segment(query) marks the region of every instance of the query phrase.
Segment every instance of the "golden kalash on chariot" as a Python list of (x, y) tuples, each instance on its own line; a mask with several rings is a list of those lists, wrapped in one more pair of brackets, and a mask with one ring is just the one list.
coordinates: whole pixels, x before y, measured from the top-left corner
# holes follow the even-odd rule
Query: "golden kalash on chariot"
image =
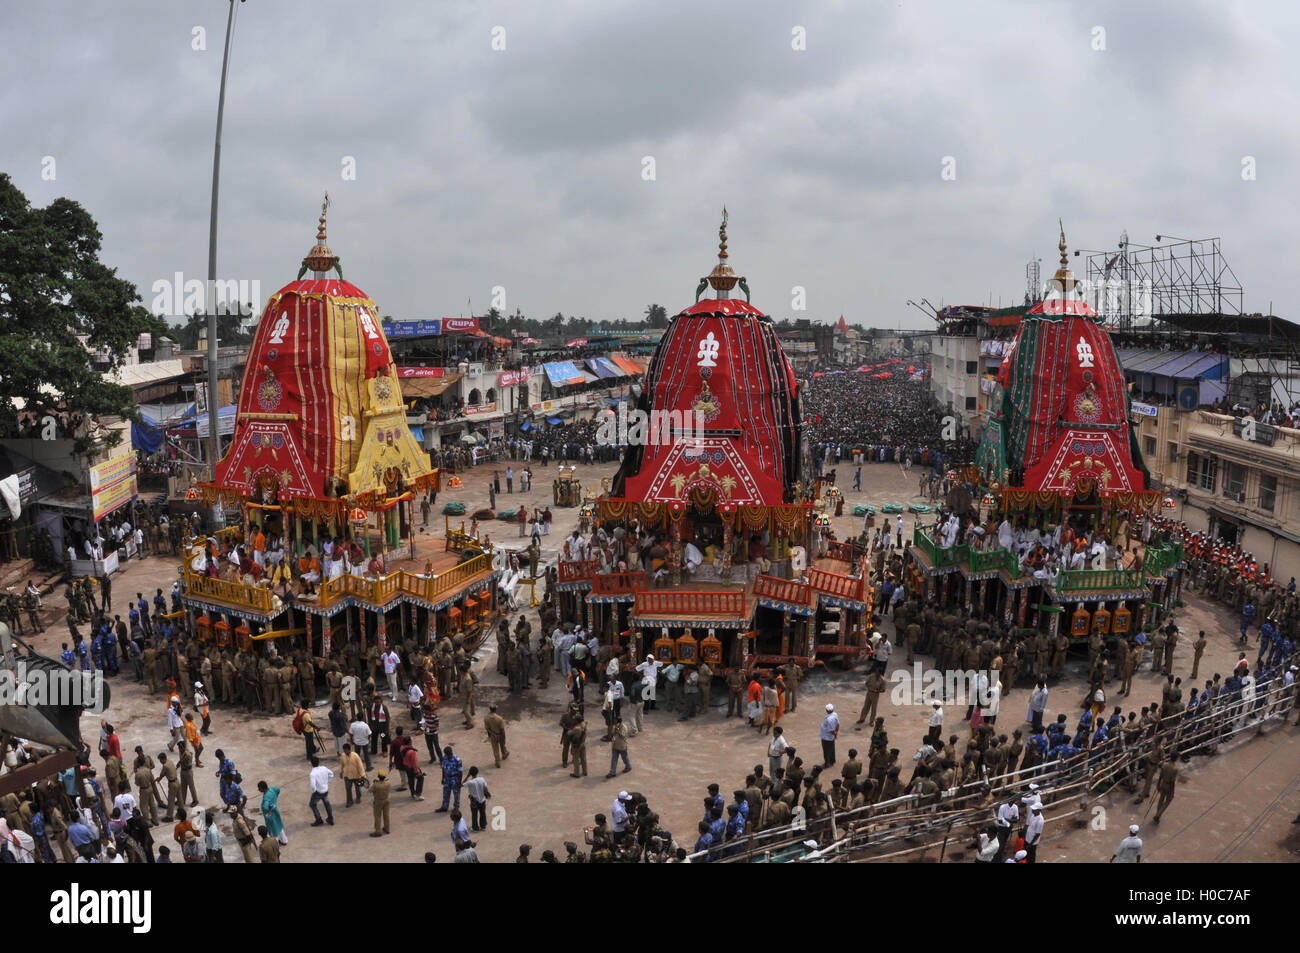
[(1150, 529), (1163, 500), (1152, 484), (1128, 420), (1129, 396), (1121, 365), (1099, 315), (1083, 299), (1067, 264), (1065, 237), (1062, 229), (1060, 266), (1046, 299), (1026, 312), (1011, 351), (1003, 358), (994, 395), (996, 418), (990, 421), (972, 466), (963, 475), (987, 513), (980, 525), (980, 505), (945, 508), (933, 528), (916, 528), (908, 572), (909, 586), (940, 605), (970, 605), (979, 611), (999, 613), (1006, 624), (1058, 634), (1063, 617), (1069, 637), (1120, 636), (1155, 627), (1178, 599), (1183, 557), (1180, 541), (1154, 542)]
[[(847, 547), (832, 547), (823, 559), (808, 559), (814, 509), (799, 477), (803, 454), (797, 381), (767, 316), (749, 303), (749, 285), (728, 263), (724, 209), (717, 266), (698, 285), (695, 304), (675, 316), (656, 348), (629, 432), (622, 466), (596, 507), (599, 529), (617, 541), (618, 558), (608, 561), (560, 556), (557, 588), (563, 608), (643, 658), (647, 654), (692, 665), (706, 660), (714, 674), (766, 664), (809, 664), (828, 657), (855, 658), (867, 652), (871, 589), (861, 560), (851, 561)], [(737, 286), (745, 295), (744, 301), (731, 297)]]
[(421, 647), (445, 635), (473, 643), (496, 611), (496, 572), (489, 554), (464, 537), (416, 545), (413, 512), (416, 495), (437, 488), (439, 475), (409, 431), (395, 367), (374, 300), (343, 279), (339, 260), (327, 246), (323, 207), (315, 245), (303, 261), (299, 278), (272, 295), (256, 330), (241, 388), (232, 445), (218, 465), (214, 482), (193, 487), (188, 497), (239, 509), (240, 523), (191, 542), (183, 570), (185, 607), (191, 632), (210, 646), (262, 655), (269, 640), (279, 640), (279, 654), (307, 652), (318, 670), (398, 640)]

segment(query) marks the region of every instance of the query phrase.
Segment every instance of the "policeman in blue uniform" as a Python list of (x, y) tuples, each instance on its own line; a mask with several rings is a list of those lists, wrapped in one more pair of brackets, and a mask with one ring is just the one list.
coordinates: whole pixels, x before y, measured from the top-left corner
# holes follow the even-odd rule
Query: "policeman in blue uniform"
[(61, 660), (64, 665), (71, 669), (76, 659), (76, 655), (69, 647), (68, 643), (64, 642), (62, 645)]
[(109, 674), (118, 674), (120, 670), (118, 662), (117, 637), (111, 627), (106, 627), (103, 635), (102, 644), (105, 671)]
[(1270, 622), (1266, 621), (1260, 626), (1259, 635), (1259, 652), (1257, 658), (1257, 664), (1262, 663), (1274, 637), (1274, 629)]
[(153, 622), (149, 617), (149, 603), (148, 599), (144, 598), (144, 593), (135, 593), (136, 602), (135, 605), (140, 607), (140, 628), (144, 628), (144, 633), (151, 637), (153, 633)]

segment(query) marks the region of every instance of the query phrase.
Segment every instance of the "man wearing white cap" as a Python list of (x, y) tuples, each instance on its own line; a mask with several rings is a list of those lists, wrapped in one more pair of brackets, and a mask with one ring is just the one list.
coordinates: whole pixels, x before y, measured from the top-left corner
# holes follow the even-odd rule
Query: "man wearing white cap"
[(1042, 804), (1039, 792), (1039, 785), (1035, 783), (1031, 783), (1025, 796), (1021, 799), (1026, 808), (1026, 811), (1030, 811), (1035, 806), (1041, 808)]
[(829, 767), (836, 763), (835, 744), (840, 726), (839, 715), (835, 712), (833, 704), (827, 703), (825, 707), (827, 714), (821, 725), (819, 737), (821, 741), (824, 757), (824, 767)]
[(657, 677), (662, 664), (652, 654), (648, 654), (644, 662), (635, 667), (640, 672), (645, 684), (643, 691), (643, 698), (648, 704), (649, 710), (657, 709), (656, 698)]
[(1139, 825), (1133, 823), (1129, 828), (1129, 836), (1122, 840), (1111, 857), (1109, 862), (1132, 863), (1141, 863), (1143, 842), (1138, 836)]
[(630, 794), (626, 791), (620, 791), (612, 806), (611, 813), (613, 835), (616, 843), (621, 843), (626, 840), (629, 820), (628, 807), (632, 800)]
[(210, 722), (209, 699), (202, 681), (195, 681), (194, 686), (194, 709), (199, 712), (202, 718), (201, 733), (207, 736), (210, 732)]
[(1026, 863), (1035, 863), (1037, 849), (1041, 841), (1044, 825), (1044, 821), (1041, 804), (1036, 803), (1030, 806), (1030, 815), (1025, 834), (1025, 847), (1027, 854)]

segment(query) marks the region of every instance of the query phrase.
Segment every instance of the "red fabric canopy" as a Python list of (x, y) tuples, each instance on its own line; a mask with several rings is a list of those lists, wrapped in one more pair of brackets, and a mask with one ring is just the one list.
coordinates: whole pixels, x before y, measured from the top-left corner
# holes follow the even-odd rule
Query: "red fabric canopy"
[[(623, 497), (643, 502), (674, 502), (712, 494), (718, 502), (771, 505), (784, 503), (786, 480), (793, 480), (793, 413), (796, 378), (767, 319), (747, 302), (729, 299), (704, 299), (676, 316), (660, 343), (645, 380), (653, 414), (660, 415), (657, 428), (653, 415), (637, 471), (627, 473)], [(692, 428), (694, 439), (679, 439), (668, 428)]]

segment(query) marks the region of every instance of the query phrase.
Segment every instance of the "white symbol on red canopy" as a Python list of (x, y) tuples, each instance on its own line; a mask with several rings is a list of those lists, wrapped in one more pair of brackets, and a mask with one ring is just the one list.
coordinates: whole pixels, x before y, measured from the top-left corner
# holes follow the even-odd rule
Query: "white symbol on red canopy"
[(269, 343), (274, 344), (283, 344), (285, 336), (288, 332), (290, 328), (290, 319), (286, 313), (281, 313), (273, 328), (272, 336), (270, 338)]
[(1076, 348), (1080, 368), (1090, 368), (1094, 367), (1094, 356), (1091, 346), (1084, 337), (1080, 336)]
[(704, 368), (712, 368), (717, 366), (717, 360), (720, 350), (720, 343), (711, 330), (700, 342), (697, 354), (698, 361), (696, 366)]
[(371, 315), (367, 309), (361, 308), (358, 312), (359, 319), (366, 334), (367, 338), (373, 340), (378, 338), (378, 334)]

